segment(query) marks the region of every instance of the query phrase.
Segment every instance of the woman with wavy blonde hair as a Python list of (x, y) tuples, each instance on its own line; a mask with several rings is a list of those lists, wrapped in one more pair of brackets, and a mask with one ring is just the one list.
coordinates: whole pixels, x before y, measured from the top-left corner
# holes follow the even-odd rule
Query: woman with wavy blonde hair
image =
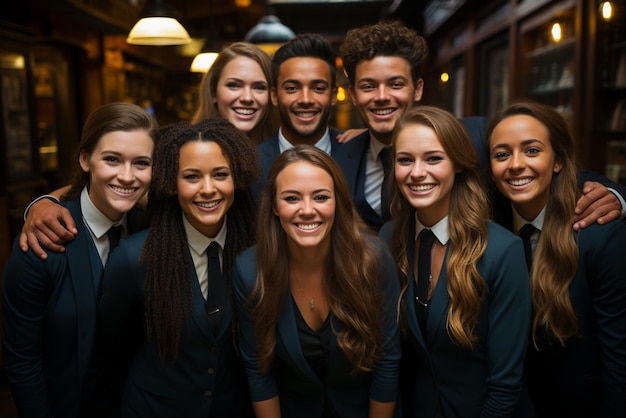
[(456, 417), (509, 416), (515, 409), (521, 384), (523, 361), (530, 319), (530, 293), (527, 274), (519, 257), (523, 253), (522, 242), (511, 233), (488, 220), (488, 201), (479, 181), (479, 159), (469, 136), (460, 121), (447, 111), (429, 106), (418, 106), (406, 112), (397, 123), (392, 140), (396, 184), (392, 192), (393, 221), (384, 225), (380, 234), (391, 246), (398, 266), (402, 295), (402, 310), (406, 349), (403, 353), (403, 410), (411, 417)]
[(233, 270), (233, 283), (240, 316), (240, 350), (246, 363), (253, 404), (258, 418), (280, 416), (310, 418), (330, 417), (357, 418), (393, 416), (397, 391), (400, 354), (397, 314), (399, 287), (392, 257), (376, 237), (370, 234), (354, 210), (343, 174), (334, 159), (324, 152), (312, 146), (301, 145), (285, 151), (277, 157), (269, 172), (267, 186), (261, 195), (256, 246), (238, 257)]
[(595, 224), (576, 232), (572, 228), (572, 208), (580, 194), (577, 184), (573, 141), (566, 121), (551, 107), (524, 99), (512, 104), (490, 122), (487, 132), (491, 177), (497, 188), (511, 203), (513, 219), (510, 229), (523, 235), (527, 229), (533, 309), (532, 339), (525, 365), (524, 379), (539, 417), (566, 416), (626, 416), (626, 288), (626, 227), (619, 219), (603, 225)]

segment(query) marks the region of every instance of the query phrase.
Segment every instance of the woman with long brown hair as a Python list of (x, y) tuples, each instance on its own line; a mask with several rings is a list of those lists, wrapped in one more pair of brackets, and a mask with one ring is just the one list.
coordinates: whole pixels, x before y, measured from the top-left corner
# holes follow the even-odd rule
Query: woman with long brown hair
[(240, 317), (240, 349), (246, 363), (253, 404), (257, 417), (378, 417), (390, 417), (394, 414), (400, 353), (397, 317), (398, 285), (393, 260), (382, 244), (368, 232), (353, 208), (345, 180), (337, 163), (328, 155), (315, 147), (301, 145), (285, 151), (277, 157), (269, 172), (266, 190), (262, 191), (258, 222), (257, 245), (237, 258), (233, 272), (233, 281)]
[(406, 339), (403, 352), (403, 409), (407, 416), (423, 418), (449, 417), (509, 416), (515, 409), (521, 384), (522, 367), (530, 320), (530, 293), (527, 274), (519, 257), (523, 252), (521, 241), (511, 233), (488, 220), (489, 212), (488, 201), (479, 180), (479, 159), (468, 134), (459, 120), (447, 111), (429, 106), (418, 106), (406, 112), (398, 121), (392, 140), (396, 181), (392, 193), (393, 221), (383, 227), (380, 234), (391, 246), (398, 267), (402, 293), (402, 313)]
[(604, 224), (593, 224), (575, 233), (571, 226), (572, 207), (580, 195), (576, 177), (574, 143), (566, 121), (551, 107), (528, 100), (521, 100), (513, 103), (491, 121), (487, 130), (491, 177), (498, 190), (510, 201), (513, 223), (504, 225), (526, 238), (533, 308), (532, 332), (525, 367), (524, 379), (539, 417), (570, 416), (601, 417), (626, 417), (626, 259), (626, 227), (620, 219)]

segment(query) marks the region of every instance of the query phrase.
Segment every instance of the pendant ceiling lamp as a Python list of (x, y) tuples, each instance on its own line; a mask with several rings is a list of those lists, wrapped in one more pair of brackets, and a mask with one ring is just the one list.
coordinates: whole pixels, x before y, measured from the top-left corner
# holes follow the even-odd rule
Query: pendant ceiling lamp
[(295, 33), (287, 26), (281, 23), (280, 19), (275, 15), (271, 7), (268, 5), (266, 15), (259, 20), (258, 24), (248, 31), (243, 40), (255, 44), (266, 52), (271, 55), (283, 44), (289, 41), (295, 37)]
[(130, 31), (126, 41), (130, 44), (141, 45), (159, 46), (170, 45), (182, 45), (191, 42), (188, 32), (184, 28), (177, 19), (177, 13), (167, 2), (167, 0), (149, 0), (140, 14), (140, 19)]

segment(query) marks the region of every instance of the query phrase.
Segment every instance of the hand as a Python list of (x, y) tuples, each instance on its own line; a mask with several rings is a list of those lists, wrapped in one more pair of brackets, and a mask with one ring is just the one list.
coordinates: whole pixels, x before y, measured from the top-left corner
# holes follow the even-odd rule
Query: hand
[(55, 252), (62, 252), (66, 249), (62, 246), (66, 242), (73, 239), (78, 232), (74, 221), (69, 211), (64, 207), (47, 199), (42, 199), (30, 207), (26, 220), (21, 232), (19, 242), (20, 247), (25, 253), (30, 248), (34, 253), (42, 259), (47, 259), (47, 254), (42, 247)]
[(355, 137), (366, 131), (366, 129), (348, 129), (342, 133), (337, 135), (337, 139), (339, 143), (344, 143), (349, 141)]
[(583, 194), (579, 199), (576, 206), (575, 211), (574, 223), (573, 228), (577, 231), (594, 223), (603, 224), (619, 218), (621, 214), (621, 206), (619, 201), (616, 196), (603, 185), (597, 182), (585, 182), (582, 190)]

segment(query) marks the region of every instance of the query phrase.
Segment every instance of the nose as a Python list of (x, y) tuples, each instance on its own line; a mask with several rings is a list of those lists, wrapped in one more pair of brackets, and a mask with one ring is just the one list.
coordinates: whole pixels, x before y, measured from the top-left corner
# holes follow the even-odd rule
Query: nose
[(415, 161), (411, 170), (411, 178), (416, 179), (425, 177), (426, 175), (425, 163), (421, 161)]
[(252, 92), (250, 87), (248, 86), (247, 86), (243, 88), (240, 99), (243, 102), (252, 102)]
[(300, 212), (301, 216), (307, 216), (314, 215), (314, 210), (313, 201), (310, 199), (306, 198), (301, 200)]
[(131, 183), (134, 179), (134, 168), (132, 163), (131, 162), (127, 162), (123, 164), (122, 164), (118, 173), (117, 177), (120, 182), (125, 183)]
[(375, 99), (378, 101), (386, 101), (389, 99), (389, 95), (387, 86), (383, 84), (381, 84), (376, 91), (376, 95)]
[(210, 176), (205, 176), (202, 181), (200, 191), (201, 194), (210, 194), (214, 192), (215, 188), (213, 180)]
[(308, 104), (311, 103), (311, 92), (309, 88), (304, 86), (301, 90), (299, 98), (299, 102), (304, 104)]
[(521, 152), (514, 151), (511, 156), (509, 160), (509, 169), (514, 170), (518, 170), (523, 168), (525, 164), (524, 154), (520, 153)]

